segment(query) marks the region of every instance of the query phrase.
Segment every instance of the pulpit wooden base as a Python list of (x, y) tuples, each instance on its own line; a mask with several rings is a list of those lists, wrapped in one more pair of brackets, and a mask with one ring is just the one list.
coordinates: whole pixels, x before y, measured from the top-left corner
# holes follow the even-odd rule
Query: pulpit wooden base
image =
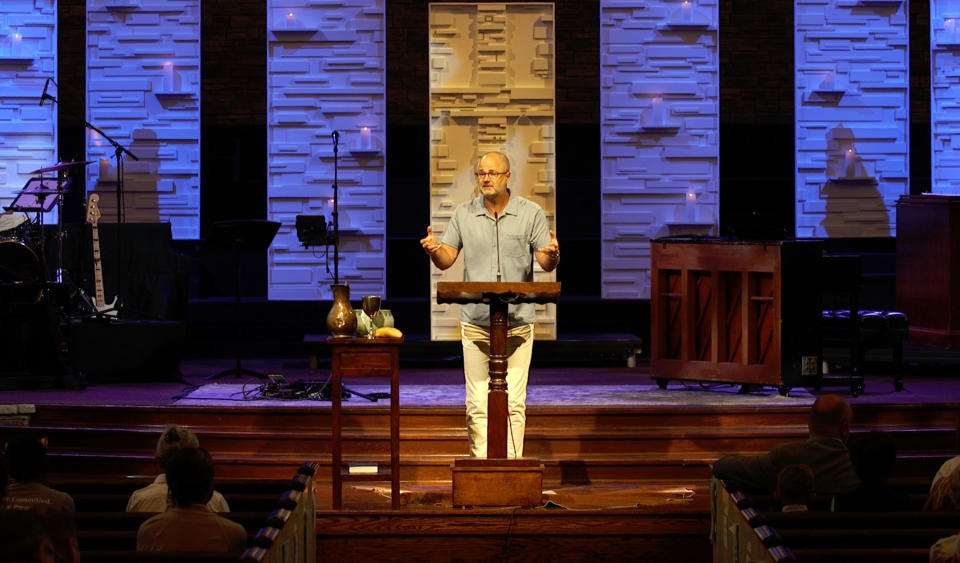
[(493, 507), (514, 506), (536, 506), (541, 504), (543, 466), (537, 459), (527, 458), (501, 459), (480, 459), (471, 458), (456, 460), (452, 466), (453, 506)]

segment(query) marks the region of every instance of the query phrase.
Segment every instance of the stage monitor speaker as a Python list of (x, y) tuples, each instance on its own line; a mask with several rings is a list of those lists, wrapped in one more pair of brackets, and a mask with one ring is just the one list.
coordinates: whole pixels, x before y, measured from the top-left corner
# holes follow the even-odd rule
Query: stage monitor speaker
[(75, 323), (71, 325), (69, 348), (71, 364), (93, 382), (131, 382), (181, 379), (180, 367), (185, 337), (185, 325), (179, 322), (161, 321), (118, 321), (109, 323), (93, 322)]

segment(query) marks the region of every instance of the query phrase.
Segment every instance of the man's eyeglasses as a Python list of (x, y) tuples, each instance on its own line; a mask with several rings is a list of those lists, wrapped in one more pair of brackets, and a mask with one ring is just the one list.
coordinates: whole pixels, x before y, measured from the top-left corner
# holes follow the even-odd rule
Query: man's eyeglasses
[(482, 178), (488, 176), (495, 178), (509, 173), (509, 171), (502, 172), (488, 171), (479, 171), (474, 174), (478, 178)]

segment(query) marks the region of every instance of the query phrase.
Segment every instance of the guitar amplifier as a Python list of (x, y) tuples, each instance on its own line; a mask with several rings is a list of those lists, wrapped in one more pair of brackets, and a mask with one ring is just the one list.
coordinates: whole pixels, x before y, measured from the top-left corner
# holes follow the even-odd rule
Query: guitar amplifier
[(184, 323), (169, 321), (150, 321), (120, 320), (107, 323), (97, 322), (73, 322), (69, 328), (69, 359), (71, 366), (84, 373), (91, 382), (131, 382), (181, 379), (180, 368), (186, 331)]

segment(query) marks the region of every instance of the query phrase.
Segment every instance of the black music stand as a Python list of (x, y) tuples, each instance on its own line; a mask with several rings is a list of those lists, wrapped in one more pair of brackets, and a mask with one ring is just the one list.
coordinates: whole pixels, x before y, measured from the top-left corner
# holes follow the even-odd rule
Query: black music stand
[(67, 190), (70, 184), (69, 178), (63, 181), (59, 191), (57, 178), (34, 177), (29, 179), (21, 191), (9, 206), (3, 208), (7, 210), (23, 212), (50, 212), (57, 203), (57, 194)]
[(225, 376), (233, 375), (237, 377), (250, 376), (267, 379), (267, 375), (241, 367), (240, 330), (240, 319), (241, 265), (240, 252), (266, 251), (279, 229), (281, 223), (272, 221), (251, 219), (249, 220), (233, 220), (216, 222), (210, 228), (201, 245), (201, 250), (232, 250), (236, 261), (235, 310), (235, 367), (209, 376), (207, 379), (214, 379)]

